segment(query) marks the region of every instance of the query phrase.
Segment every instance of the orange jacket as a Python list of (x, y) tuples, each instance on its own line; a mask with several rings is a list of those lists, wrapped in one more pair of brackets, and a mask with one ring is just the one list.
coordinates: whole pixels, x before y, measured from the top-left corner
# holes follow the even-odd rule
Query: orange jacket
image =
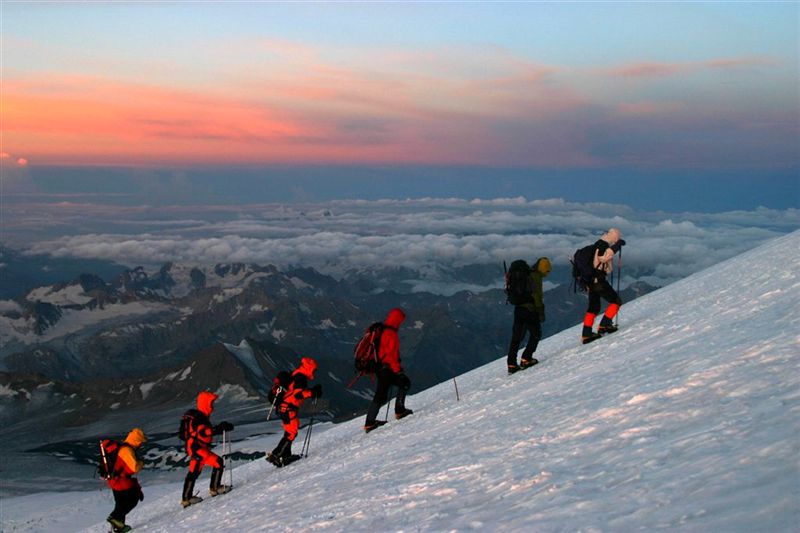
[(308, 385), (308, 381), (314, 378), (314, 373), (317, 368), (317, 364), (313, 358), (304, 357), (301, 361), (301, 365), (292, 373), (290, 384), (284, 396), (281, 406), (281, 410), (291, 409), (297, 411), (306, 399), (312, 396), (312, 392)]
[(384, 323), (388, 327), (384, 329), (381, 335), (378, 358), (382, 364), (389, 367), (395, 373), (400, 373), (402, 369), (400, 362), (400, 350), (399, 339), (397, 330), (406, 317), (404, 311), (398, 307), (390, 310)]
[(116, 475), (107, 481), (108, 485), (112, 490), (121, 491), (127, 490), (139, 486), (138, 480), (132, 476), (140, 471), (144, 462), (136, 457), (135, 451), (147, 440), (142, 430), (138, 428), (134, 428), (127, 436), (124, 441), (120, 446), (115, 463), (113, 468)]

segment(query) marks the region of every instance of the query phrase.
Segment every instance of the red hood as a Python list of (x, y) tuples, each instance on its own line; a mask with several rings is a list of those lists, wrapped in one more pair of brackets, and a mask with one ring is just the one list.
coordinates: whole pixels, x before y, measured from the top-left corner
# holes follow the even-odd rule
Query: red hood
[(208, 391), (203, 391), (198, 394), (197, 401), (197, 409), (207, 416), (210, 416), (213, 410), (213, 403), (218, 397), (216, 394)]
[(406, 316), (403, 310), (399, 308), (395, 308), (390, 310), (384, 323), (388, 326), (395, 328), (399, 328), (402, 322), (405, 320)]
[(301, 359), (301, 363), (297, 371), (303, 374), (310, 379), (314, 379), (314, 373), (318, 366), (315, 360), (306, 356)]

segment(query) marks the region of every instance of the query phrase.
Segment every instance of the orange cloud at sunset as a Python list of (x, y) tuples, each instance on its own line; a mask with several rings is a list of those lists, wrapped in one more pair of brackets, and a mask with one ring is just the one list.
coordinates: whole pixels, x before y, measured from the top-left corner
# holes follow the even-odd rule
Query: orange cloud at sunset
[[(579, 107), (586, 102), (571, 90), (544, 81), (553, 69), (508, 60), (489, 78), (475, 79), (451, 73), (447, 76), (421, 72), (408, 76), (400, 72), (362, 72), (355, 68), (335, 67), (319, 62), (307, 52), (304, 67), (232, 78), (226, 89), (160, 87), (85, 76), (52, 76), (9, 80), (4, 87), (3, 120), (9, 146), (36, 158), (37, 164), (110, 164), (143, 165), (171, 163), (316, 163), (321, 162), (480, 163), (487, 154), (498, 154), (497, 145), (504, 143), (494, 135), (492, 121), (553, 120), (558, 113)], [(535, 156), (539, 162), (581, 164), (583, 157), (552, 133), (551, 148)]]
[(5, 84), (3, 113), (4, 127), (8, 144), (43, 161), (78, 162), (89, 153), (102, 159), (113, 159), (115, 154), (124, 157), (136, 157), (132, 162), (147, 163), (149, 159), (164, 156), (186, 157), (226, 147), (230, 143), (261, 143), (265, 145), (287, 143), (297, 138), (314, 134), (309, 128), (254, 104), (213, 96), (181, 91), (119, 83), (100, 79), (68, 77), (44, 82), (12, 81)]
[[(122, 76), (11, 72), (4, 80), (2, 108), (5, 146), (9, 152), (24, 154), (36, 165), (147, 165), (378, 164), (530, 165), (559, 168), (603, 166), (618, 159), (619, 143), (606, 142), (612, 136), (640, 138), (628, 130), (643, 125), (660, 135), (680, 137), (698, 127), (698, 116), (710, 124), (725, 122), (727, 135), (754, 120), (747, 116), (747, 106), (717, 105), (721, 97), (708, 102), (701, 72), (743, 71), (769, 63), (756, 57), (731, 57), (692, 62), (638, 62), (603, 68), (576, 68), (540, 63), (500, 47), (458, 49), (445, 46), (433, 50), (327, 49), (285, 41), (265, 40), (232, 44), (214, 51), (215, 76), (152, 76), (143, 68), (135, 78)], [(678, 77), (683, 91), (677, 96), (665, 84)], [(654, 161), (653, 150), (642, 150), (636, 161)], [(669, 161), (690, 161), (684, 149)]]

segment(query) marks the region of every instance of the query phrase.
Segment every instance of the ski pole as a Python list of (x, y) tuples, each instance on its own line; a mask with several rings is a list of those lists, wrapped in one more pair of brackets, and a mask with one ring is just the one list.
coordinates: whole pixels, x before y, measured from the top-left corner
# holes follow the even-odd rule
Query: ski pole
[(459, 393), (455, 376), (453, 378), (457, 400), (458, 401), (460, 401)]

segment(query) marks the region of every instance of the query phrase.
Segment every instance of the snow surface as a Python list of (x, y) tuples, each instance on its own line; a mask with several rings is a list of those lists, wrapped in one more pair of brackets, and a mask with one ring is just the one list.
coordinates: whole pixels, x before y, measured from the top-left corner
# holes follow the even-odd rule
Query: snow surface
[[(137, 302), (109, 304), (103, 308), (85, 309), (62, 309), (62, 315), (59, 321), (49, 328), (41, 335), (37, 335), (33, 330), (34, 320), (21, 318), (13, 319), (8, 317), (0, 316), (0, 343), (4, 344), (14, 341), (25, 344), (34, 344), (46, 342), (63, 336), (77, 332), (87, 327), (102, 324), (112, 320), (141, 316), (168, 311), (170, 307), (161, 303), (143, 302)], [(127, 331), (131, 332), (144, 327), (158, 327), (143, 324), (130, 327)]]
[[(309, 457), (280, 471), (261, 459), (233, 469), (235, 491), (183, 510), (179, 505), (179, 485), (145, 486), (146, 499), (127, 518), (136, 531), (497, 531), (620, 531), (666, 529), (684, 531), (797, 531), (800, 520), (800, 278), (800, 232), (796, 232), (622, 306), (619, 332), (586, 346), (579, 345), (580, 325), (542, 341), (538, 350), (539, 366), (507, 377), (503, 358), (457, 378), (461, 400), (457, 402), (452, 380), (412, 396), (406, 402), (416, 413), (365, 435), (361, 429), (362, 419), (352, 420), (314, 436)], [(75, 530), (108, 531), (103, 519), (112, 506), (108, 491), (100, 509), (96, 493), (29, 496), (2, 502), (3, 531), (67, 531), (64, 520)], [(203, 496), (208, 473), (197, 483)]]
[(84, 305), (90, 302), (93, 298), (85, 294), (80, 284), (72, 284), (55, 291), (52, 286), (46, 286), (33, 289), (26, 297), (27, 300), (32, 302), (39, 301), (61, 306), (78, 305)]

